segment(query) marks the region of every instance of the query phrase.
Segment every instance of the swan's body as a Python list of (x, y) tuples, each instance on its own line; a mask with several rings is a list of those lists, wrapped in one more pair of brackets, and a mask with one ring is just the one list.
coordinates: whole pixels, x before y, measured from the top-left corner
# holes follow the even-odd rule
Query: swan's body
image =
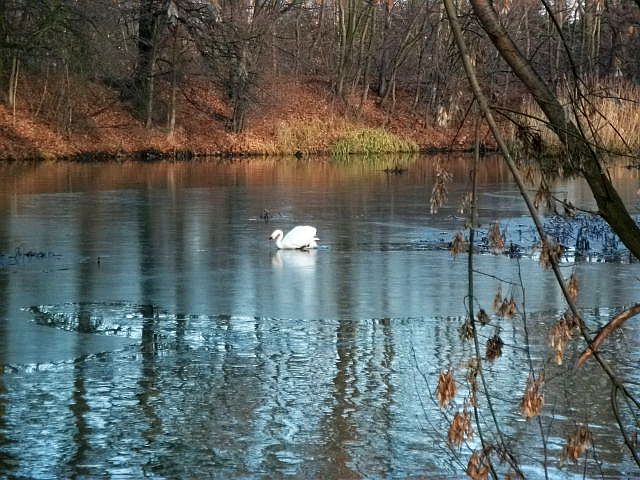
[(317, 243), (318, 239), (316, 236), (317, 228), (310, 226), (296, 226), (285, 235), (284, 235), (282, 230), (275, 230), (268, 239), (276, 240), (276, 245), (278, 249), (313, 249), (318, 247)]

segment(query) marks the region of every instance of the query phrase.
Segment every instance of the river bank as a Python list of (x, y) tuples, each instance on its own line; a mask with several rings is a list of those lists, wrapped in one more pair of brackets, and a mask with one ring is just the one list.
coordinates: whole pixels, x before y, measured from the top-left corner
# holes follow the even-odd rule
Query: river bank
[[(246, 131), (234, 134), (227, 127), (228, 108), (222, 94), (206, 83), (191, 82), (182, 89), (177, 102), (175, 131), (170, 132), (166, 126), (167, 105), (159, 101), (153, 127), (147, 129), (128, 103), (120, 98), (118, 91), (101, 83), (77, 82), (67, 90), (75, 92), (73, 96), (48, 93), (52, 90), (42, 79), (24, 77), (21, 82), (15, 110), (0, 104), (0, 160), (53, 160), (96, 161), (132, 158), (143, 160), (171, 159), (186, 160), (201, 157), (215, 157), (277, 155), (305, 156), (309, 154), (395, 152), (405, 151), (434, 153), (471, 150), (473, 146), (473, 121), (462, 122), (464, 113), (462, 104), (434, 115), (414, 109), (410, 97), (399, 91), (394, 105), (381, 105), (373, 94), (363, 104), (360, 98), (336, 99), (327, 83), (311, 79), (295, 82), (273, 81), (263, 87), (248, 117)], [(492, 140), (485, 133), (483, 145)]]

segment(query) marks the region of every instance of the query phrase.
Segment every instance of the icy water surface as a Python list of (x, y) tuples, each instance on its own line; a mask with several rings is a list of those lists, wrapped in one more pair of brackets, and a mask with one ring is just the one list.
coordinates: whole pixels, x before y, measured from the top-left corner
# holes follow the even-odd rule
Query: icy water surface
[[(477, 436), (459, 449), (448, 449), (445, 438), (452, 414), (465, 403), (464, 369), (473, 347), (460, 341), (466, 291), (466, 256), (453, 259), (445, 246), (464, 223), (456, 211), (470, 179), (467, 158), (451, 158), (450, 202), (435, 216), (428, 213), (436, 158), (403, 159), (404, 175), (386, 174), (384, 162), (260, 159), (229, 162), (81, 164), (6, 164), (0, 168), (0, 476), (23, 478), (461, 478)], [(479, 177), (482, 227), (499, 220), (514, 248), (514, 256), (488, 254), (480, 239), (476, 261), (476, 276), (477, 306), (490, 310), (497, 287), (520, 300), (519, 269), (524, 283), (533, 361), (547, 376), (543, 417), (551, 478), (626, 478), (640, 475), (622, 442), (611, 411), (608, 382), (595, 365), (571, 372), (579, 345), (570, 345), (564, 366), (554, 366), (547, 344), (548, 331), (565, 307), (550, 272), (542, 271), (535, 260), (535, 235), (513, 184), (497, 159), (485, 159)], [(581, 219), (569, 224), (549, 215), (546, 222), (568, 247), (564, 271), (577, 271), (581, 285), (579, 302), (593, 331), (616, 313), (639, 300), (640, 269), (602, 228)], [(504, 433), (527, 477), (543, 478), (543, 455), (538, 424), (519, 416), (519, 405), (528, 375), (521, 316), (508, 321), (495, 318), (480, 330), (482, 344), (499, 329), (504, 344), (502, 357), (487, 367), (487, 377)], [(633, 320), (605, 345), (605, 354), (618, 356), (617, 371), (624, 380), (639, 382), (640, 328)], [(299, 224), (316, 225), (322, 248), (312, 252), (276, 251), (266, 238), (276, 228), (287, 229)], [(579, 464), (559, 461), (569, 432), (587, 422), (594, 433), (593, 447)], [(453, 366), (461, 391), (444, 415), (433, 400), (439, 371)], [(611, 173), (633, 212), (637, 212), (638, 173), (616, 166)], [(555, 184), (558, 195), (586, 208), (593, 207), (587, 188), (576, 180)], [(590, 233), (590, 248), (578, 257), (574, 250), (580, 231)], [(490, 436), (493, 430), (486, 410), (482, 422)]]

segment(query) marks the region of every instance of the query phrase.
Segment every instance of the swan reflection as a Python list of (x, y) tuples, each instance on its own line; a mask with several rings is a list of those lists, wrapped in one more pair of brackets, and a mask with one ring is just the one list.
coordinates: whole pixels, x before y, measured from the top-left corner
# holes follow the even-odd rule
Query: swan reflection
[(317, 254), (317, 250), (279, 250), (272, 254), (271, 261), (273, 267), (278, 269), (291, 268), (302, 273), (312, 273), (315, 269)]

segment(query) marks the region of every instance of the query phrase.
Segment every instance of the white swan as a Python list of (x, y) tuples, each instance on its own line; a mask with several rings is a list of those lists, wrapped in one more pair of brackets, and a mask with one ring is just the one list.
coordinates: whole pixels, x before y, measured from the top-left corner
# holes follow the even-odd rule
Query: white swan
[(269, 240), (276, 240), (276, 245), (278, 249), (312, 249), (318, 247), (317, 242), (319, 240), (316, 236), (317, 228), (310, 226), (296, 226), (285, 235), (284, 235), (282, 230), (277, 229), (270, 235)]

